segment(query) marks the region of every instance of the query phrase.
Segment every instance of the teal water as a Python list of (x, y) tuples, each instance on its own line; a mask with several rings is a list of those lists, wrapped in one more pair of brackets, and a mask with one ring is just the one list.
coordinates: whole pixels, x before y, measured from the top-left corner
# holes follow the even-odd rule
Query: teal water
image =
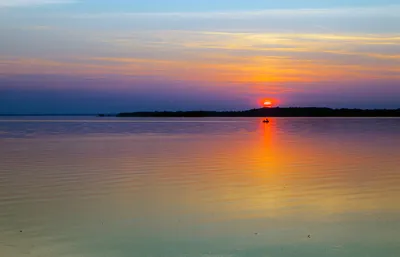
[(0, 256), (71, 257), (179, 257), (183, 256), (220, 257), (268, 256), (285, 257), (358, 257), (400, 257), (400, 119), (314, 118), (275, 118), (267, 125), (255, 118), (223, 119), (128, 119), (80, 117), (17, 117), (13, 118), (0, 118)]

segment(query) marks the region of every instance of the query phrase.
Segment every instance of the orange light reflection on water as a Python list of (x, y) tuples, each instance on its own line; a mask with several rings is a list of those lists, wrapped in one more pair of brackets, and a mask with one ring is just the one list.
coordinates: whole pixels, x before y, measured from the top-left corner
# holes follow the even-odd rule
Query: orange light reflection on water
[[(367, 141), (345, 141), (345, 135), (324, 133), (307, 134), (303, 131), (292, 131), (289, 125), (296, 120), (270, 118), (270, 123), (266, 124), (260, 119), (244, 119), (250, 129), (220, 134), (133, 135), (113, 138), (75, 139), (59, 142), (41, 141), (40, 147), (28, 153), (25, 159), (29, 159), (36, 172), (33, 180), (48, 191), (31, 189), (30, 197), (39, 197), (44, 193), (52, 195), (51, 190), (57, 190), (49, 179), (54, 171), (53, 167), (59, 167), (60, 174), (76, 175), (80, 181), (72, 180), (64, 185), (68, 192), (57, 192), (64, 197), (80, 199), (82, 206), (76, 208), (87, 213), (88, 220), (91, 212), (102, 212), (105, 201), (107, 206), (113, 206), (115, 219), (124, 219), (134, 216), (157, 220), (168, 227), (178, 217), (189, 217), (203, 222), (225, 220), (264, 218), (282, 219), (289, 216), (293, 220), (329, 220), (330, 215), (367, 211), (383, 211), (398, 210), (397, 202), (400, 194), (396, 189), (396, 177), (390, 180), (382, 179), (393, 175), (398, 168), (395, 156), (378, 150), (379, 146)], [(97, 201), (79, 197), (95, 195), (99, 189), (108, 193)], [(9, 169), (22, 170), (24, 164), (11, 163)], [(66, 205), (59, 208), (61, 216), (70, 206)], [(57, 147), (55, 152), (46, 152), (50, 147)], [(385, 164), (377, 161), (385, 158)], [(163, 219), (158, 220), (161, 212)], [(22, 143), (29, 144), (29, 140)]]

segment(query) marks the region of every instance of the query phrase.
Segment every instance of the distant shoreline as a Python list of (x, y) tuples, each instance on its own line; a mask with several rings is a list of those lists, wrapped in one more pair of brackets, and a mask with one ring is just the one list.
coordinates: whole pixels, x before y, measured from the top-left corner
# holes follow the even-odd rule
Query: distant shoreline
[(240, 111), (164, 111), (142, 112), (124, 112), (116, 114), (37, 114), (0, 114), (0, 117), (52, 117), (64, 117), (68, 116), (83, 117), (91, 117), (95, 116), (100, 117), (117, 117), (121, 118), (130, 117), (147, 117), (160, 118), (165, 117), (178, 118), (185, 117), (189, 118), (204, 117), (388, 117), (386, 118), (395, 117), (400, 117), (400, 109), (352, 109), (346, 108), (338, 109), (314, 107), (278, 107), (274, 108), (263, 108)]
[[(50, 116), (57, 117), (74, 116), (86, 117), (89, 116), (96, 116), (96, 114), (0, 114), (0, 117), (25, 117), (23, 116), (30, 117), (52, 117)], [(113, 116), (115, 116), (114, 114)]]
[(110, 116), (123, 118), (126, 117), (200, 117), (400, 117), (400, 109), (336, 109), (312, 107), (297, 107), (281, 108), (277, 107), (275, 108), (263, 108), (240, 111), (180, 111), (172, 112), (168, 111), (160, 112), (126, 112), (113, 115), (99, 114), (98, 117), (105, 117)]

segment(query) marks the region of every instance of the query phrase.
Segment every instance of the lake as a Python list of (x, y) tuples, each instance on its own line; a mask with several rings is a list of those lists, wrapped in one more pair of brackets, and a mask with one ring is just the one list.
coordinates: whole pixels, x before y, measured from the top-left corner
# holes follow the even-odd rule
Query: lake
[(269, 124), (263, 124), (259, 118), (154, 119), (75, 117), (0, 117), (0, 256), (9, 257), (29, 256), (40, 257), (246, 257), (396, 257), (400, 256), (400, 119), (380, 118), (271, 118)]

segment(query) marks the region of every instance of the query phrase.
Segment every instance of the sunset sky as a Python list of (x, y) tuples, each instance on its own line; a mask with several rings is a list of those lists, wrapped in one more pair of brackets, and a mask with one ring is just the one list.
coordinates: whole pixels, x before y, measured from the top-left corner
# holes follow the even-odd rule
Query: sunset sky
[(279, 106), (308, 106), (382, 108), (400, 108), (400, 5), (398, 0), (303, 0), (272, 1), (256, 0), (78, 0), (0, 0), (0, 113), (86, 113), (155, 110), (187, 110), (192, 109), (219, 110), (242, 109), (257, 107), (261, 99), (274, 99)]

